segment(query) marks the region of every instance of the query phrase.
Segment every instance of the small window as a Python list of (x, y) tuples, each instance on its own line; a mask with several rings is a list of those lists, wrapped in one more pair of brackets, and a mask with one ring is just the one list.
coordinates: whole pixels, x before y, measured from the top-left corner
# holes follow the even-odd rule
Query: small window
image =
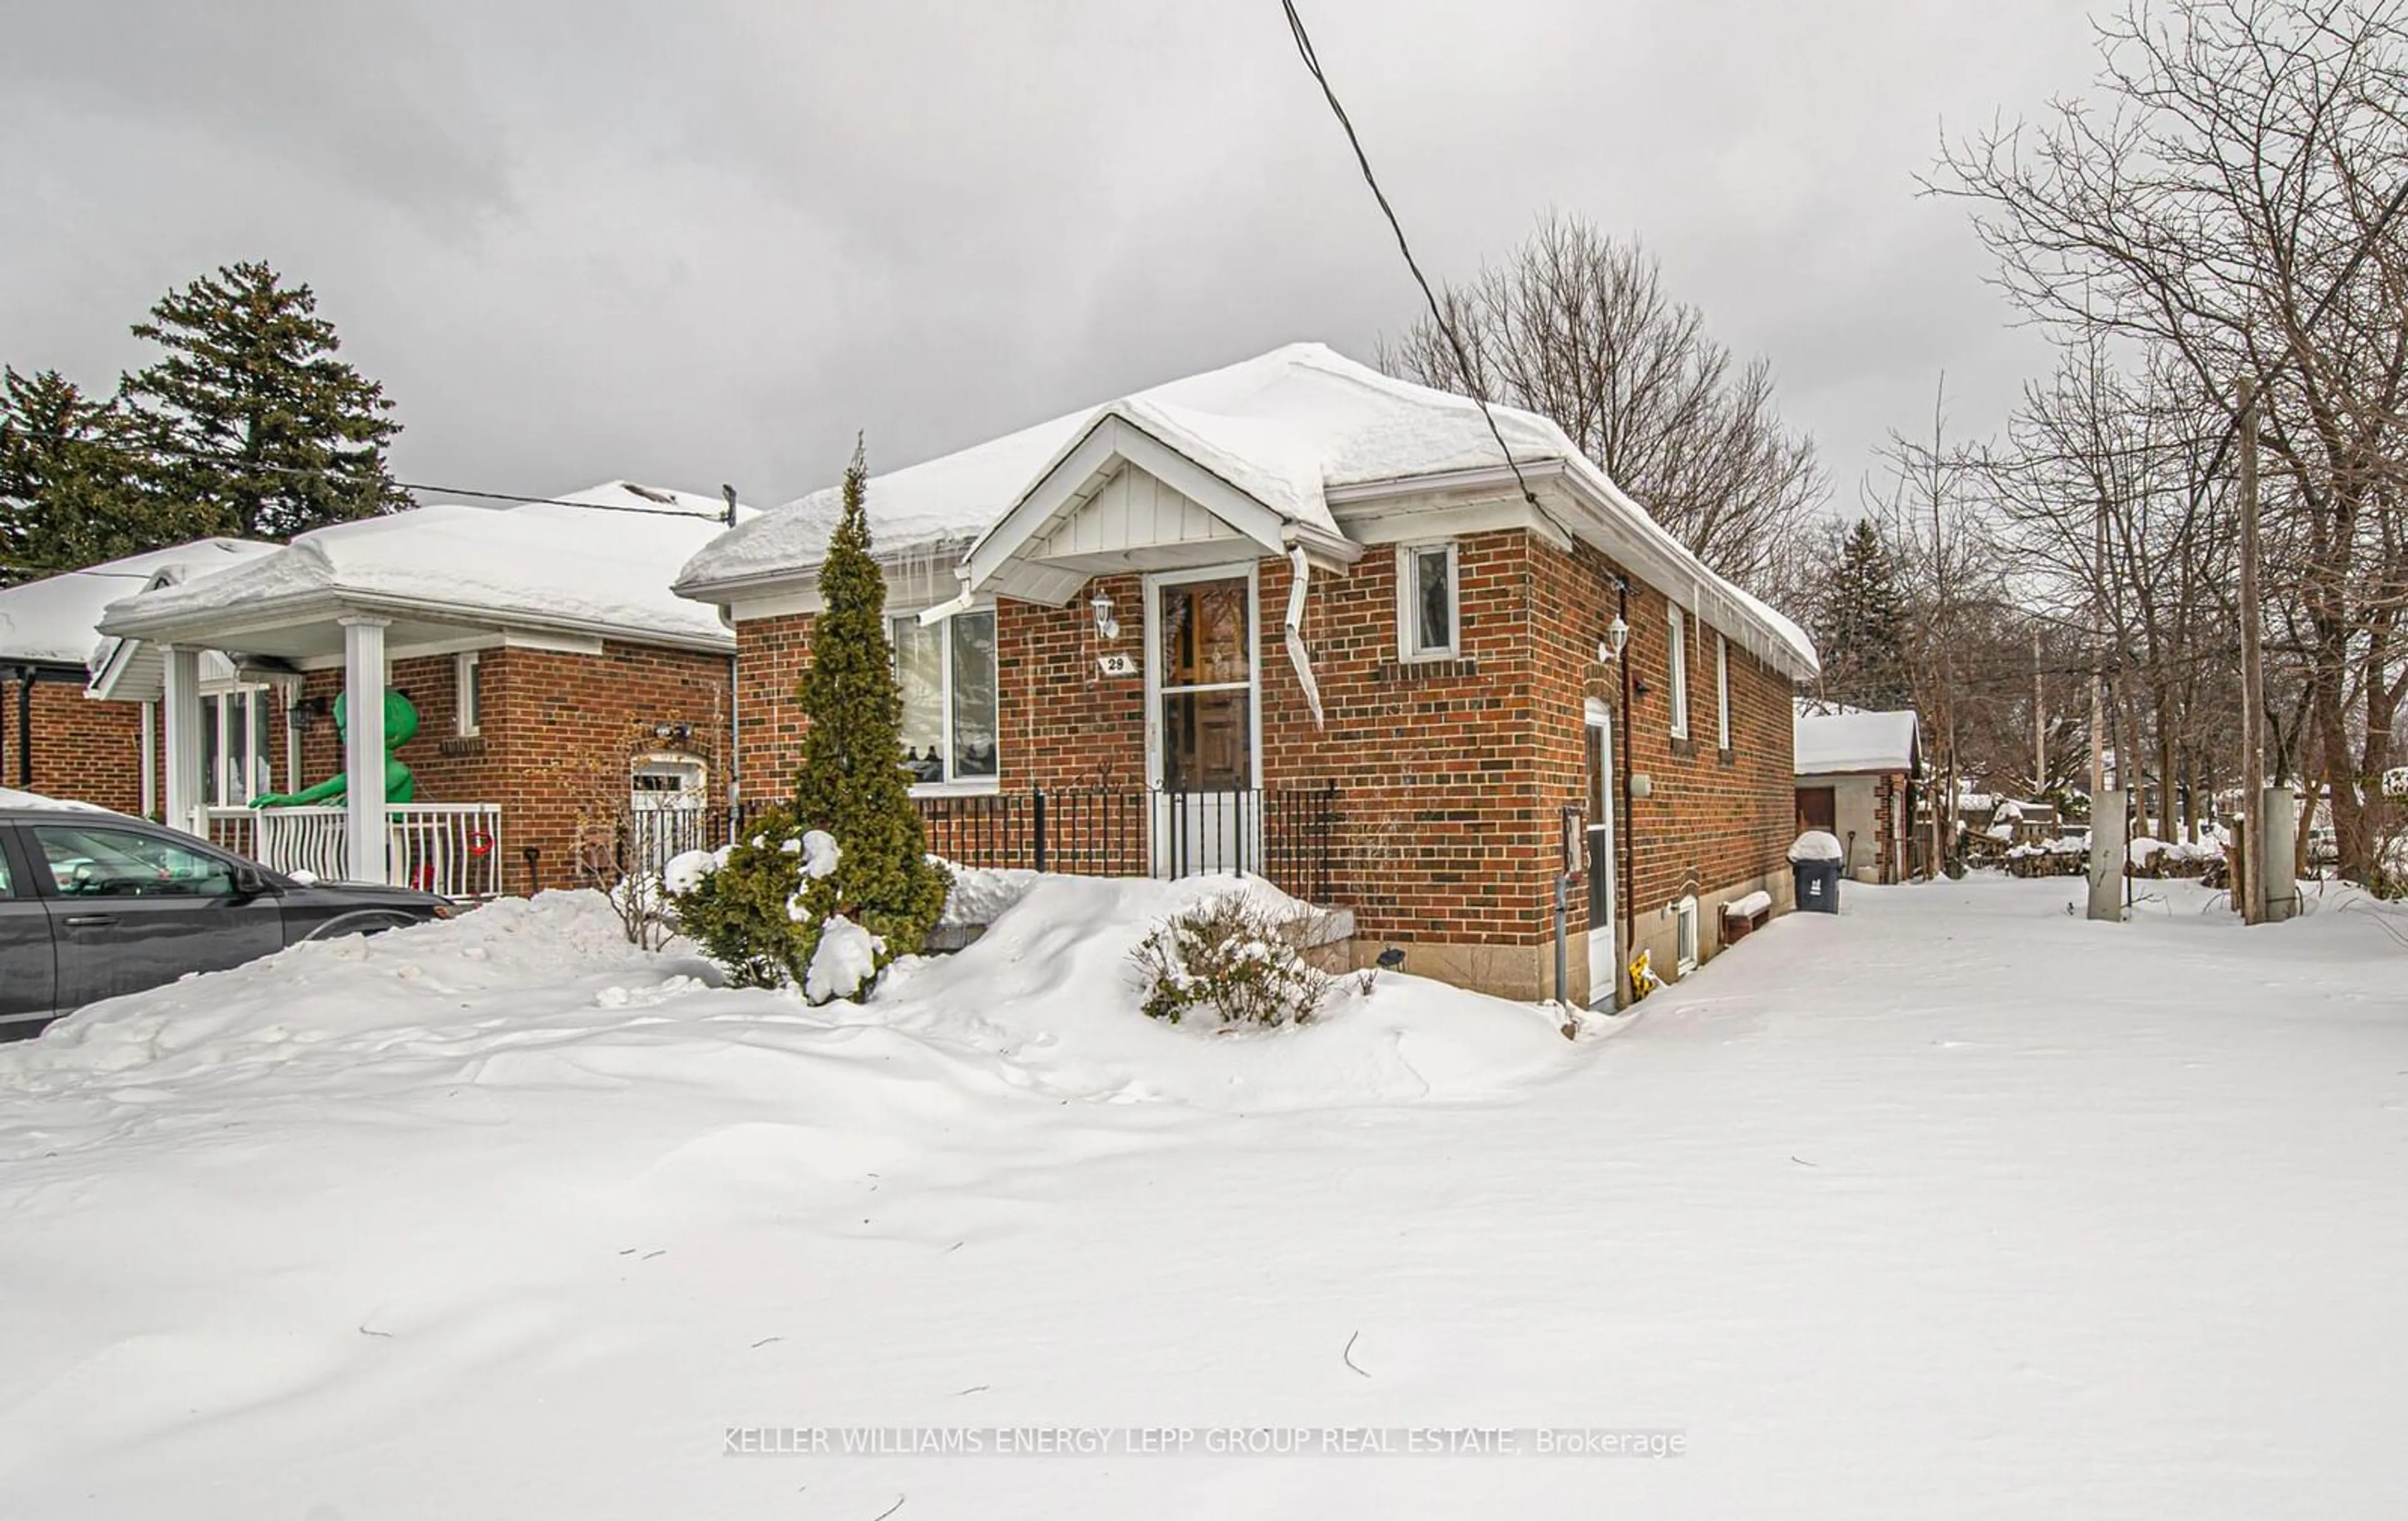
[(896, 617), (889, 624), (902, 703), (903, 765), (916, 784), (993, 781), (999, 776), (998, 717), (995, 612), (989, 610), (958, 613), (938, 624), (922, 627), (916, 616)]
[(1718, 709), (1718, 748), (1726, 753), (1731, 749), (1731, 707), (1727, 638), (1717, 633), (1716, 639), (1716, 668)]
[(1684, 612), (1678, 605), (1669, 607), (1668, 676), (1670, 712), (1670, 733), (1673, 739), (1688, 738), (1687, 631)]
[(481, 711), (481, 688), (480, 654), (475, 651), (457, 655), (455, 676), (456, 727), (460, 737), (474, 737), (480, 734)]
[(1685, 975), (1696, 969), (1698, 963), (1698, 904), (1694, 895), (1684, 897), (1674, 904), (1677, 972)]
[(60, 894), (68, 897), (225, 897), (236, 892), (231, 865), (222, 859), (150, 835), (106, 827), (40, 825), (30, 831)]
[(1451, 659), (1459, 653), (1459, 604), (1456, 546), (1453, 544), (1401, 546), (1398, 552), (1398, 612), (1401, 658), (1408, 660)]

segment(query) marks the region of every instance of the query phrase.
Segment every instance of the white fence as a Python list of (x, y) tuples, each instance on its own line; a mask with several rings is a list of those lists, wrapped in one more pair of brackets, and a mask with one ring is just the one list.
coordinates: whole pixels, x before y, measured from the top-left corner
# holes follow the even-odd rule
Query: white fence
[[(389, 807), (388, 873), (390, 882), (459, 899), (491, 897), (503, 891), (499, 804), (396, 804)], [(201, 810), (197, 833), (224, 848), (286, 875), (305, 871), (324, 881), (339, 881), (347, 875), (348, 812), (343, 807), (294, 807), (267, 809), (211, 808)]]

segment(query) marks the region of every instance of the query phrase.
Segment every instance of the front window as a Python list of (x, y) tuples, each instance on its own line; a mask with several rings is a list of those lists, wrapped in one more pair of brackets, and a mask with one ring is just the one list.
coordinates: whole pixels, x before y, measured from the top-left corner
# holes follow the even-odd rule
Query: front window
[(1459, 613), (1455, 545), (1450, 544), (1402, 546), (1398, 552), (1399, 630), (1402, 657), (1408, 660), (1451, 658), (1457, 654)]
[(274, 790), (269, 725), (273, 705), (272, 688), (249, 687), (201, 696), (204, 802), (210, 806), (241, 806), (259, 794)]
[(221, 858), (146, 834), (105, 826), (39, 825), (29, 831), (60, 895), (69, 897), (227, 897), (236, 891), (231, 866)]
[(958, 613), (934, 625), (923, 626), (915, 615), (894, 619), (890, 624), (902, 704), (903, 765), (916, 784), (992, 781), (999, 776), (996, 614), (991, 610)]

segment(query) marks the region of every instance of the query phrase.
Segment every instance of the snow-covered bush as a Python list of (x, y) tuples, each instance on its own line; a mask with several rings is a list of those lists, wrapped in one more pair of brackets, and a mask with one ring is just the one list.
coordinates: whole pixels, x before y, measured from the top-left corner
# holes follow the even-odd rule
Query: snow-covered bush
[(1231, 892), (1182, 911), (1154, 928), (1131, 954), (1140, 981), (1141, 1008), (1148, 1016), (1176, 1025), (1199, 1010), (1209, 1010), (1226, 1026), (1278, 1026), (1307, 1023), (1318, 1012), (1333, 980), (1307, 957), (1322, 916), (1312, 910), (1282, 911)]

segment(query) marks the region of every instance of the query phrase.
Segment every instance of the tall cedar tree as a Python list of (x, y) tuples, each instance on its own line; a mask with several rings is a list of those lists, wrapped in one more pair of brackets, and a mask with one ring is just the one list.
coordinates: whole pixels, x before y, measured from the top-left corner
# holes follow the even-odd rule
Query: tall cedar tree
[(878, 965), (918, 949), (942, 911), (950, 883), (948, 872), (926, 858), (922, 822), (910, 797), (900, 735), (901, 697), (884, 623), (885, 581), (872, 554), (866, 509), (867, 473), (859, 443), (844, 476), (842, 514), (819, 575), (823, 610), (812, 626), (810, 661), (798, 692), (807, 725), (795, 801), (798, 820), (834, 835), (842, 854), (835, 873), (808, 886), (804, 902), (815, 922), (840, 911), (887, 942)]
[(190, 515), (181, 516), (140, 494), (132, 479), (124, 447), (124, 418), (112, 400), (91, 398), (53, 369), (27, 376), (10, 368), (0, 370), (0, 586), (14, 584), (195, 538)]
[(1861, 709), (1881, 710), (1902, 708), (1912, 699), (1905, 657), (1906, 622), (1888, 551), (1871, 520), (1861, 518), (1842, 541), (1840, 562), (1834, 568), (1819, 640), (1823, 660), (1823, 693), (1830, 699)]
[(335, 356), (340, 345), (332, 323), (316, 315), (316, 298), (308, 285), (287, 286), (266, 263), (230, 265), (163, 298), (133, 334), (162, 345), (165, 354), (123, 382), (150, 491), (206, 516), (210, 533), (280, 540), (315, 527), (398, 509), (410, 504), (390, 475), (384, 450), (400, 429), (380, 386)]
[[(681, 930), (704, 946), (739, 985), (803, 985), (827, 920), (841, 913), (884, 941), (877, 967), (921, 947), (943, 909), (950, 873), (925, 857), (922, 825), (909, 794), (900, 733), (901, 701), (884, 625), (885, 582), (869, 549), (864, 458), (858, 447), (844, 478), (842, 515), (819, 574), (823, 610), (813, 624), (810, 664), (797, 695), (808, 724), (794, 800), (752, 821), (721, 866), (674, 899)], [(803, 876), (800, 840), (815, 828), (834, 837), (841, 853), (836, 870), (821, 880)], [(874, 978), (853, 995), (866, 997)]]

